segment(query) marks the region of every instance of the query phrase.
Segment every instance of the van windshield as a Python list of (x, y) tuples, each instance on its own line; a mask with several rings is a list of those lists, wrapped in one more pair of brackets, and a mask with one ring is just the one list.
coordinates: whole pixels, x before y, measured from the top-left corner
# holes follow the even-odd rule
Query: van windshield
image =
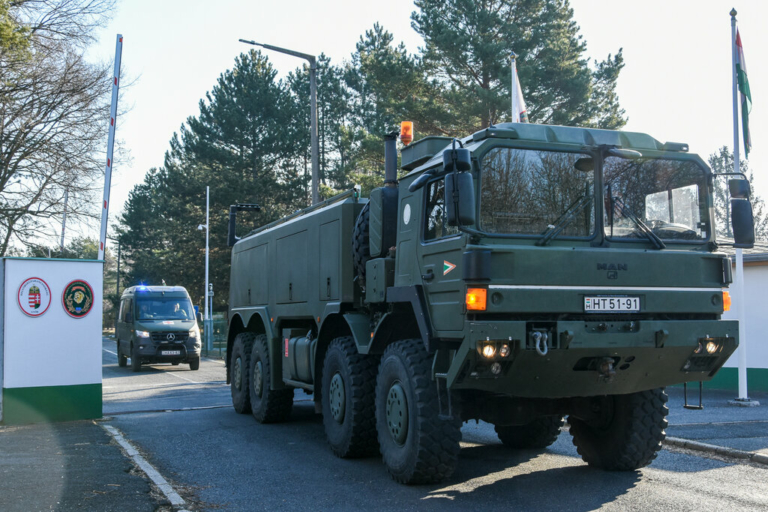
[(138, 299), (136, 304), (137, 320), (192, 320), (196, 317), (189, 298), (174, 298), (162, 297), (160, 298), (146, 298)]

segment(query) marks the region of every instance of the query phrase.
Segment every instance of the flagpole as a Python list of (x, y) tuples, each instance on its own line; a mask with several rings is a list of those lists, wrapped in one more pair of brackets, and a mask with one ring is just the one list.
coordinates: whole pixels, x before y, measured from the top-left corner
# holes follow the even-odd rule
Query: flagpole
[[(738, 372), (738, 397), (734, 403), (749, 403), (747, 379), (747, 344), (744, 290), (745, 285), (742, 248), (736, 248), (735, 263), (735, 281), (738, 285), (735, 291), (739, 325)], [(730, 11), (731, 19), (732, 65), (732, 91), (734, 148), (733, 152), (734, 160), (734, 173), (740, 173), (740, 161), (738, 119), (738, 85), (736, 67), (737, 56), (736, 37), (736, 9)]]
[(517, 92), (516, 67), (516, 54), (512, 51), (510, 55), (511, 63), (511, 122), (515, 122), (514, 104)]

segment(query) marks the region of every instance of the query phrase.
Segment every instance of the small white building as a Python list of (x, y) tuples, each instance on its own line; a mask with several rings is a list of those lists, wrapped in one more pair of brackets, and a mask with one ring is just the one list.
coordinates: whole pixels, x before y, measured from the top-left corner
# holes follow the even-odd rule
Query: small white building
[[(731, 284), (732, 308), (722, 316), (728, 319), (738, 319), (739, 308), (745, 308), (746, 327), (744, 340), (740, 340), (740, 346), (712, 381), (705, 386), (722, 389), (738, 389), (738, 370), (739, 352), (746, 344), (747, 356), (747, 374), (749, 391), (759, 391), (768, 392), (768, 243), (759, 243), (752, 249), (743, 249), (745, 289), (742, 302), (738, 297), (738, 283)], [(735, 250), (731, 248), (722, 248), (725, 252), (729, 253), (733, 262)]]

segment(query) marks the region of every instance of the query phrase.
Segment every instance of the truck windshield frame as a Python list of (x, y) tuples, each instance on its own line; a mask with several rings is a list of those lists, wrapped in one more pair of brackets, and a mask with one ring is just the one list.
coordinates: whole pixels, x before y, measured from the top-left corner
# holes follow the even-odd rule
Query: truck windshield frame
[(607, 155), (603, 161), (604, 201), (604, 233), (607, 240), (614, 242), (648, 242), (648, 236), (643, 233), (644, 229), (632, 220), (633, 216), (647, 226), (656, 237), (664, 243), (703, 244), (709, 241), (712, 233), (712, 221), (709, 210), (709, 182), (707, 173), (696, 161), (688, 159), (677, 159), (666, 156), (647, 156), (632, 160)]
[(186, 297), (138, 297), (135, 301), (136, 319), (139, 321), (168, 320), (189, 321), (195, 320), (194, 310), (191, 303), (190, 299)]
[[(564, 149), (545, 149), (534, 147), (493, 145), (481, 157), (478, 200), (478, 227), (480, 232), (490, 237), (540, 239), (554, 229), (559, 229), (558, 239), (589, 241), (598, 236), (595, 197), (597, 178), (595, 169), (586, 171), (578, 169), (574, 166), (579, 159), (593, 157), (589, 152)], [(506, 202), (503, 208), (493, 208), (492, 203)], [(517, 230), (508, 228), (516, 222)], [(591, 198), (585, 203), (581, 200), (587, 196)], [(510, 205), (520, 211), (511, 211)], [(494, 189), (489, 188), (489, 184), (494, 184)]]

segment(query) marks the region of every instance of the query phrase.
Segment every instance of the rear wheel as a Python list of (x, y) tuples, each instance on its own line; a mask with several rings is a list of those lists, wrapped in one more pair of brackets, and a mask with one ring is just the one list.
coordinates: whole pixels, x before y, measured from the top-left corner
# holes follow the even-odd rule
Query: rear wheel
[(378, 452), (375, 412), (375, 387), (378, 358), (358, 354), (352, 337), (341, 337), (332, 341), (328, 349), (324, 360), (321, 395), (324, 427), (329, 444), (336, 455), (345, 458), (370, 456)]
[(275, 423), (287, 420), (291, 412), (293, 401), (293, 389), (286, 389), (274, 390), (270, 389), (271, 375), (271, 366), (269, 356), (269, 349), (266, 335), (254, 336), (253, 348), (249, 365), (250, 399), (250, 406), (254, 418), (261, 423)]
[(242, 333), (237, 335), (234, 341), (231, 358), (231, 378), (230, 382), (233, 407), (239, 414), (246, 414), (251, 411), (249, 397), (249, 376), (248, 371), (251, 349), (255, 335), (251, 333)]
[(139, 350), (138, 345), (133, 345), (131, 353), (131, 367), (133, 372), (141, 372), (141, 359), (139, 355)]
[[(191, 359), (189, 363), (190, 370), (195, 371), (199, 369), (200, 365), (200, 359), (198, 356), (197, 358)], [(174, 363), (177, 364), (179, 363)]]
[(560, 433), (560, 429), (563, 424), (563, 416), (543, 416), (525, 425), (503, 426), (495, 426), (495, 430), (499, 438), (504, 445), (512, 448), (525, 449), (543, 449), (555, 442)]
[(377, 379), (376, 398), (376, 420), (379, 441), (383, 460), (389, 472), (396, 481), (407, 484), (434, 483), (449, 477), (453, 472), (457, 463), (461, 436), (459, 415), (455, 411), (451, 419), (443, 419), (439, 417), (437, 390), (429, 376), (431, 371), (431, 358), (418, 338), (396, 342), (388, 347), (382, 356)]
[(127, 361), (128, 357), (124, 355), (123, 355), (120, 342), (118, 339), (117, 346), (117, 355), (118, 363), (119, 367), (126, 367), (127, 365)]
[(668, 398), (663, 388), (624, 395), (613, 395), (596, 399), (593, 408), (599, 412), (600, 420), (589, 422), (570, 416), (568, 420), (574, 444), (583, 460), (591, 466), (617, 471), (631, 471), (645, 466), (655, 459), (665, 437), (668, 409), (666, 405)]

